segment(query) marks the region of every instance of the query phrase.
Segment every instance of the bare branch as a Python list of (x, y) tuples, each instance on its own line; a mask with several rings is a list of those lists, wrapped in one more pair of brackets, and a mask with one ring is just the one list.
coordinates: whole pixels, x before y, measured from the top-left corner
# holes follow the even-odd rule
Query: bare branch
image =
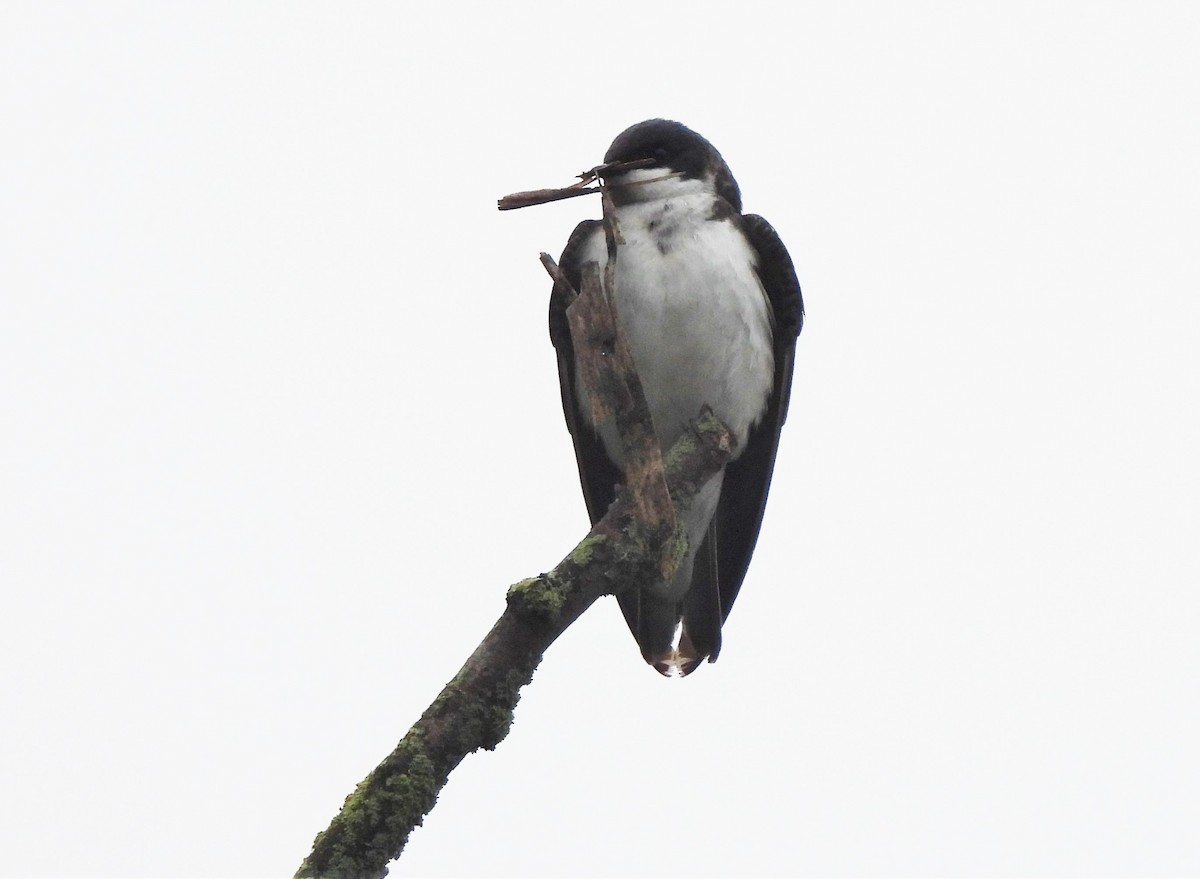
[[(394, 750), (347, 798), (341, 811), (315, 842), (312, 852), (299, 869), (296, 877), (384, 877), (388, 863), (402, 852), (410, 834), (433, 806), (449, 775), (467, 754), (481, 748), (491, 751), (508, 733), (521, 688), (529, 682), (546, 649), (599, 597), (657, 580), (663, 554), (682, 554), (679, 546), (665, 546), (642, 526), (633, 511), (629, 493), (624, 491), (582, 542), (551, 571), (513, 585), (509, 591), (505, 611), (468, 660)], [(708, 412), (675, 445), (667, 457), (667, 481), (678, 503), (685, 503), (728, 461), (733, 445), (732, 434)]]
[[(467, 754), (481, 748), (491, 750), (507, 735), (520, 691), (530, 680), (546, 649), (598, 598), (660, 580), (686, 552), (686, 539), (675, 528), (675, 507), (686, 507), (699, 489), (731, 458), (735, 441), (728, 428), (707, 410), (663, 457), (658, 445), (642, 390), (607, 295), (600, 284), (597, 264), (585, 267), (582, 293), (570, 307), (574, 346), (597, 364), (595, 382), (588, 387), (590, 395), (606, 397), (605, 410), (614, 413), (623, 442), (627, 479), (615, 502), (582, 542), (551, 571), (511, 586), (505, 611), (468, 660), (387, 758), (351, 793), (329, 827), (316, 838), (312, 852), (299, 869), (296, 877), (384, 877), (389, 862), (401, 853), (411, 833), (433, 806), (449, 775)], [(548, 255), (541, 258), (557, 284), (568, 284)]]

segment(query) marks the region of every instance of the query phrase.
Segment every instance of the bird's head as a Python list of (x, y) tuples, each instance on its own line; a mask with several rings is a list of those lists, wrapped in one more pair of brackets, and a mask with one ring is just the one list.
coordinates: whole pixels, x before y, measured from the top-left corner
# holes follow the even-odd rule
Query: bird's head
[[(603, 165), (596, 169), (617, 204), (653, 200), (691, 189), (707, 190), (727, 201), (737, 212), (741, 212), (741, 200), (739, 188), (722, 156), (706, 139), (678, 122), (662, 119), (653, 119), (630, 126), (615, 139), (605, 155)], [(643, 167), (606, 171), (610, 167), (641, 160), (651, 163)]]

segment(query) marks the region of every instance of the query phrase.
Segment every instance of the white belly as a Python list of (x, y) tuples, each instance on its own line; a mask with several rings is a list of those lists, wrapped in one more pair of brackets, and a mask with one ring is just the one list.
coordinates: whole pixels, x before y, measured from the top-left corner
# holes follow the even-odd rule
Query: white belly
[[(773, 350), (769, 303), (754, 269), (757, 256), (731, 221), (710, 222), (712, 195), (697, 195), (628, 205), (618, 209), (617, 219), (626, 241), (618, 250), (615, 297), (619, 320), (630, 345), (663, 449), (667, 449), (706, 404), (728, 425), (743, 446), (749, 430), (763, 414), (773, 381)], [(602, 231), (589, 242), (582, 261), (608, 262)], [(622, 453), (612, 424), (601, 427), (600, 433), (610, 457), (619, 464)]]

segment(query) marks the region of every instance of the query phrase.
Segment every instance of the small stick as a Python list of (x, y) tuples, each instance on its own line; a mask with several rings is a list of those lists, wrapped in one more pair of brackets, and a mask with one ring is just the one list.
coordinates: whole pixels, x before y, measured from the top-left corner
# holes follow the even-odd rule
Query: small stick
[(601, 191), (601, 187), (588, 187), (590, 183), (599, 180), (602, 175), (610, 173), (619, 173), (638, 168), (646, 167), (655, 163), (655, 159), (639, 159), (623, 162), (613, 162), (597, 166), (578, 175), (579, 181), (567, 187), (555, 189), (543, 189), (513, 193), (498, 199), (497, 205), (499, 210), (511, 210), (594, 193)]
[(540, 257), (541, 263), (554, 282), (554, 295), (562, 296), (568, 306), (576, 300), (578, 294), (563, 274), (554, 259), (547, 252), (541, 252)]
[(497, 205), (499, 210), (506, 211), (599, 192), (599, 187), (584, 188), (572, 187), (557, 189), (545, 189), (513, 193), (498, 199)]

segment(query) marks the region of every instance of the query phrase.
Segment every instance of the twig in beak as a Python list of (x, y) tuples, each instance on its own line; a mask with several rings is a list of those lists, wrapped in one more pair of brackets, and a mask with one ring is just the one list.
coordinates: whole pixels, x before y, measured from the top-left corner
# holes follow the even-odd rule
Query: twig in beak
[(623, 172), (652, 165), (656, 161), (652, 159), (639, 159), (625, 162), (613, 162), (600, 165), (579, 174), (579, 180), (570, 186), (557, 189), (544, 189), (512, 193), (499, 199), (497, 205), (499, 210), (511, 210), (598, 192), (602, 190), (603, 184), (593, 187), (588, 186), (594, 182), (599, 182), (603, 175)]

